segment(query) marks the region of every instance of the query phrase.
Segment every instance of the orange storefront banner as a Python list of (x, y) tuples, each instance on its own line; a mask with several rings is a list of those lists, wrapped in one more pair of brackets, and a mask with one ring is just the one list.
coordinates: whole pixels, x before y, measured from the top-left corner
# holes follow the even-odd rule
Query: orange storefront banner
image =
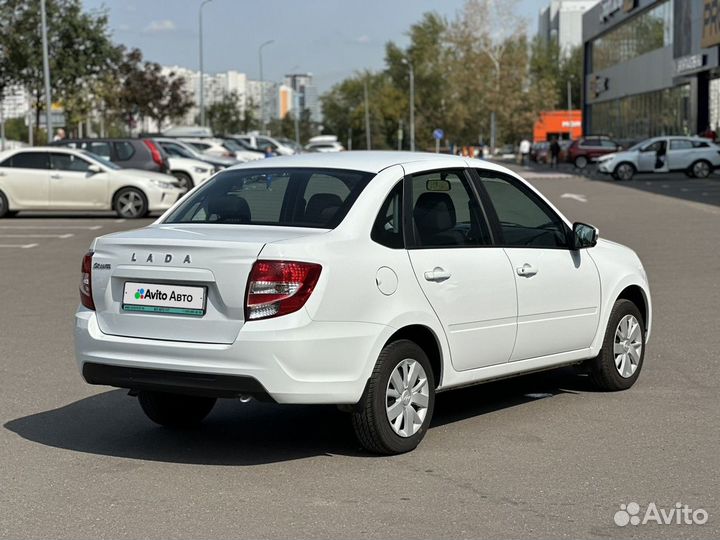
[(563, 111), (545, 111), (540, 113), (540, 117), (535, 124), (533, 132), (533, 138), (534, 142), (544, 142), (550, 140), (554, 137), (565, 139), (569, 138), (574, 140), (582, 137), (582, 112), (579, 110)]

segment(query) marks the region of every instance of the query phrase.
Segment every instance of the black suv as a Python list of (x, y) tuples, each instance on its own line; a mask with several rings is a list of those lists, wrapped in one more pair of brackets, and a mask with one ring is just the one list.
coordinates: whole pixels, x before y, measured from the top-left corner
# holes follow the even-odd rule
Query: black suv
[(122, 168), (130, 168), (165, 173), (170, 171), (166, 152), (151, 138), (134, 139), (130, 138), (89, 138), (87, 139), (65, 139), (53, 142), (52, 145), (64, 146), (86, 150), (111, 161)]

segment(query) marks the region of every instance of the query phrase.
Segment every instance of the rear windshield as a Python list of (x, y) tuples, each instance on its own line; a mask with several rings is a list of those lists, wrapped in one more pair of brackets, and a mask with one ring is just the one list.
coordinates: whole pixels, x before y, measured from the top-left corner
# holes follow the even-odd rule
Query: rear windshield
[(177, 209), (170, 214), (164, 223), (206, 223), (272, 225), (297, 227), (334, 228), (339, 224), (374, 174), (365, 172), (329, 169), (291, 168), (286, 169), (271, 168), (267, 169), (240, 169), (221, 172), (195, 192), (189, 195)]

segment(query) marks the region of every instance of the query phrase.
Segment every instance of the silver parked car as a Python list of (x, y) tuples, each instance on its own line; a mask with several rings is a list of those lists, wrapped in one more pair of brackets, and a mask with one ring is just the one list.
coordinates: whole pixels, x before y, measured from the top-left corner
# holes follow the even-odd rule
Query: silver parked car
[(716, 169), (720, 167), (720, 147), (710, 140), (698, 137), (672, 136), (663, 136), (645, 140), (624, 151), (608, 154), (598, 159), (598, 170), (602, 173), (611, 174), (615, 179), (624, 180), (631, 180), (636, 173), (657, 173), (679, 171), (686, 173), (689, 177), (706, 178)]

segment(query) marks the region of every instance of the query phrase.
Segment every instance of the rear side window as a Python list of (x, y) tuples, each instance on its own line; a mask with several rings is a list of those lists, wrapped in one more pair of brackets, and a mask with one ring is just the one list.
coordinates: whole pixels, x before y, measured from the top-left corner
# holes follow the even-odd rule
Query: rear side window
[(671, 139), (670, 144), (670, 150), (685, 150), (692, 149), (693, 145), (691, 141), (686, 139)]
[(3, 163), (3, 166), (8, 167), (31, 169), (49, 169), (48, 156), (47, 152), (21, 152), (11, 157), (10, 159)]
[(402, 181), (395, 186), (381, 207), (371, 232), (371, 239), (381, 245), (394, 249), (400, 249), (404, 248), (404, 243), (402, 219)]
[(125, 161), (131, 159), (135, 152), (133, 145), (127, 141), (118, 141), (113, 143), (117, 157), (117, 161)]
[(346, 170), (293, 168), (285, 169), (269, 168), (264, 169), (230, 170), (221, 173), (190, 196), (167, 218), (166, 223), (212, 223), (270, 225), (300, 227), (333, 228), (339, 224), (361, 192), (374, 175), (370, 173)]
[(466, 247), (490, 244), (489, 231), (478, 202), (463, 173), (451, 171), (438, 171), (412, 175), (411, 187), (412, 216), (414, 247), (421, 248), (446, 247)]
[(103, 157), (107, 159), (111, 159), (111, 154), (110, 143), (108, 142), (89, 141), (85, 143), (84, 148), (88, 151), (92, 153)]

